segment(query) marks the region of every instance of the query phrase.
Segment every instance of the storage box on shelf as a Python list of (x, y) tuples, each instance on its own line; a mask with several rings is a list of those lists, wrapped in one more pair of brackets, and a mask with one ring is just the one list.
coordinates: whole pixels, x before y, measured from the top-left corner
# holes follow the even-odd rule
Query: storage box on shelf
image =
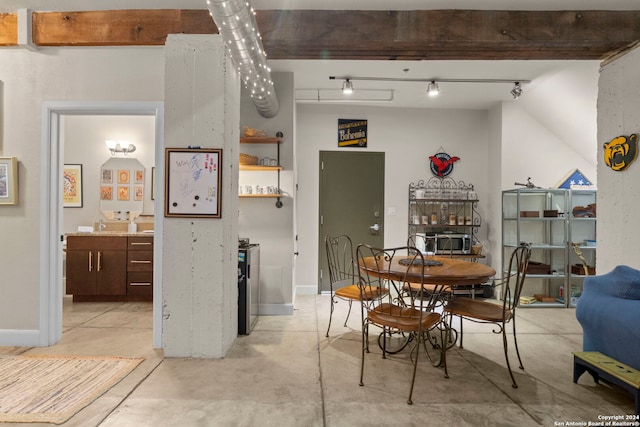
[(571, 242), (587, 240), (595, 240), (595, 217), (585, 218), (575, 218), (572, 212), (577, 203), (592, 202), (595, 214), (595, 191), (555, 189), (521, 188), (502, 192), (502, 230), (503, 266), (506, 267), (505, 261), (513, 249), (523, 242), (531, 244), (532, 255), (522, 296), (537, 296), (536, 301), (526, 306), (545, 306), (568, 307), (574, 306), (581, 292), (581, 274), (571, 267), (577, 264), (583, 266), (582, 260), (575, 250), (589, 252), (587, 262), (590, 266), (595, 265), (595, 246), (587, 246), (580, 242), (577, 247)]

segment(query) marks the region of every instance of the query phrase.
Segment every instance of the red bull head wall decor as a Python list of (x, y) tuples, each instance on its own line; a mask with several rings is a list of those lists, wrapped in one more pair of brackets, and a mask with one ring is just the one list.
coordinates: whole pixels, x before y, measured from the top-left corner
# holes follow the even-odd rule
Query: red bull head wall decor
[(606, 165), (614, 171), (624, 171), (630, 164), (634, 162), (637, 156), (637, 150), (638, 134), (633, 134), (629, 136), (619, 136), (604, 144), (604, 160)]

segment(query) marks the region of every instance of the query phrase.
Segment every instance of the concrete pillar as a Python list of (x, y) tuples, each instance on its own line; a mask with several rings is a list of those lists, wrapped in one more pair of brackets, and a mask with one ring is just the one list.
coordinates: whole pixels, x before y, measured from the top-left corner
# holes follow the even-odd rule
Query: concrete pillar
[(164, 212), (155, 212), (162, 216), (163, 228), (162, 242), (163, 254), (162, 276), (163, 298), (163, 327), (162, 346), (166, 357), (218, 358), (225, 356), (237, 337), (237, 238), (239, 133), (240, 97), (240, 80), (219, 35), (169, 35), (165, 48), (165, 146), (169, 148), (185, 148), (190, 145), (205, 148), (222, 148), (221, 219), (164, 217)]

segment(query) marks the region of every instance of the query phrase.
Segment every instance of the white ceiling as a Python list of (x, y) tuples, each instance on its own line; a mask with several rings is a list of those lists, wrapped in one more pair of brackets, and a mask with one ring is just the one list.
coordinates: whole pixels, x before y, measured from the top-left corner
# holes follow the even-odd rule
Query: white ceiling
[[(578, 153), (583, 152), (584, 142), (595, 143), (595, 107), (599, 61), (396, 61), (268, 60), (272, 71), (294, 71), (296, 89), (331, 90), (339, 95), (342, 80), (330, 80), (328, 76), (355, 76), (400, 78), (499, 79), (528, 80), (533, 82), (524, 86), (524, 94), (516, 101), (536, 120), (542, 123), (554, 134), (575, 147)], [(516, 10), (640, 10), (640, 0), (405, 0), (392, 2), (385, 0), (249, 0), (255, 9), (281, 9), (390, 10), (453, 9)], [(370, 104), (400, 107), (486, 109), (497, 103), (514, 101), (510, 94), (511, 84), (440, 83), (441, 95), (435, 98), (425, 97), (426, 83), (354, 81), (355, 89), (383, 89), (392, 92), (392, 102), (376, 102)], [(27, 8), (36, 11), (66, 11), (163, 8), (174, 9), (206, 9), (206, 0), (1, 0), (0, 12), (14, 12), (18, 9)], [(595, 154), (588, 150), (587, 156), (595, 163)]]

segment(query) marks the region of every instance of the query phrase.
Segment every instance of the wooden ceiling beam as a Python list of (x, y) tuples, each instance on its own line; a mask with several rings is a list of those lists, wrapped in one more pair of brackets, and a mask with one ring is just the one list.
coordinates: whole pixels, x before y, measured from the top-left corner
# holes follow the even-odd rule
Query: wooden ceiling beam
[[(263, 10), (258, 12), (256, 17), (268, 59), (358, 59), (381, 60), (524, 59), (603, 59), (640, 40), (640, 11), (510, 11), (442, 10), (404, 11)], [(73, 12), (33, 12), (33, 43), (37, 46), (129, 46), (164, 45), (167, 34), (215, 34), (218, 30), (207, 10), (166, 10), (147, 9)], [(0, 45), (15, 45), (17, 41), (17, 19), (15, 14), (0, 14)]]
[(33, 41), (36, 46), (99, 46), (164, 45), (168, 34), (214, 34), (218, 32), (217, 28), (207, 10), (176, 10), (146, 9), (144, 10), (119, 10), (75, 12), (53, 12), (33, 13)]
[(498, 11), (454, 10), (402, 11), (317, 11), (290, 10), (280, 11), (258, 12), (257, 19), (269, 59), (377, 59), (382, 60), (467, 59), (601, 59), (640, 40), (640, 11)]

